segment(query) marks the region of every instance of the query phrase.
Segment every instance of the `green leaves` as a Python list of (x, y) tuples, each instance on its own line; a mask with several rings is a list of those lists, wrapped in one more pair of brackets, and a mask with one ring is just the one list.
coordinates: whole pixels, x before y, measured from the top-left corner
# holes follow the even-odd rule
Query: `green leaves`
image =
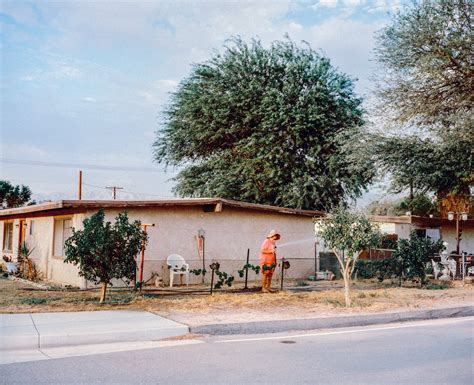
[(73, 235), (65, 241), (65, 263), (70, 263), (79, 267), (79, 275), (92, 282), (111, 284), (111, 280), (124, 278), (129, 281), (134, 278), (136, 265), (135, 257), (147, 242), (147, 236), (140, 226), (140, 221), (129, 222), (127, 212), (122, 212), (117, 216), (114, 224), (105, 220), (105, 213), (102, 209), (83, 222), (84, 229), (77, 231), (73, 228)]
[(471, 110), (474, 100), (474, 81), (472, 61), (472, 39), (474, 3), (469, 0), (431, 0), (416, 2), (411, 8), (405, 8), (394, 15), (391, 23), (379, 32), (375, 52), (377, 60), (382, 68), (379, 72), (381, 87), (379, 94), (383, 111), (391, 110), (395, 112), (395, 123), (415, 126), (428, 127), (435, 131), (462, 131), (472, 138), (472, 129)]
[(184, 167), (176, 178), (175, 192), (181, 196), (212, 196), (299, 208), (321, 209), (336, 205), (346, 197), (358, 197), (373, 177), (371, 164), (353, 163), (345, 146), (348, 140), (355, 140), (363, 123), (361, 101), (354, 93), (352, 80), (332, 67), (329, 61), (307, 46), (299, 47), (289, 39), (275, 42), (267, 49), (257, 39), (248, 44), (238, 38), (233, 38), (220, 54), (216, 54), (207, 62), (195, 65), (189, 77), (183, 80), (178, 90), (172, 96), (163, 127), (158, 132), (154, 147), (155, 160), (164, 164)]
[(330, 213), (328, 217), (317, 222), (318, 230), (318, 235), (323, 239), (326, 246), (334, 250), (344, 251), (346, 258), (355, 259), (360, 251), (376, 246), (380, 243), (380, 234), (378, 228), (373, 224), (364, 215), (357, 213), (348, 211), (342, 207), (338, 207)]
[(0, 180), (0, 209), (14, 208), (23, 206), (26, 204), (33, 204), (36, 202), (30, 202), (31, 197), (32, 193), (29, 187), (24, 185), (13, 185), (8, 181), (4, 180)]
[(426, 275), (425, 267), (430, 258), (444, 249), (442, 239), (435, 242), (428, 238), (419, 236), (416, 232), (412, 232), (409, 239), (402, 239), (398, 240), (398, 246), (392, 256), (400, 261), (404, 277), (410, 279), (421, 278), (421, 284), (424, 283)]

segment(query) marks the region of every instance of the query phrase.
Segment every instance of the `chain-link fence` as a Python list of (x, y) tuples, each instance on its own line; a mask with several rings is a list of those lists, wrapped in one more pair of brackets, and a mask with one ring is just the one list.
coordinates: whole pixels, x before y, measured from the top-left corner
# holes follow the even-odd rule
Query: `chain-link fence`
[[(219, 267), (219, 273), (225, 273), (225, 277), (233, 276), (232, 283), (232, 287), (248, 287), (259, 286), (262, 278), (259, 259), (253, 258), (232, 259), (220, 258), (211, 258), (203, 260), (199, 259), (193, 259), (185, 260), (185, 263), (189, 265), (189, 285), (202, 285), (209, 286), (212, 278), (212, 273), (211, 264), (218, 261)], [(296, 258), (286, 257), (283, 259), (289, 263), (289, 267), (285, 269), (283, 275), (285, 280), (291, 281), (300, 280), (307, 280), (310, 276), (314, 276), (316, 271), (330, 271), (337, 275), (338, 273), (337, 261), (332, 253), (320, 253), (318, 260), (314, 257), (308, 258)], [(159, 283), (163, 286), (169, 286), (170, 280), (170, 270), (167, 264), (166, 260), (147, 260), (145, 263), (144, 280), (153, 285)], [(281, 281), (282, 269), (282, 262), (283, 258), (277, 258), (277, 265), (273, 274), (274, 280)], [(185, 268), (183, 268), (183, 275), (174, 275), (173, 281), (174, 286), (185, 284), (186, 280)], [(218, 279), (215, 275), (214, 282)], [(155, 277), (159, 277), (157, 282)], [(223, 287), (228, 286), (224, 283)]]

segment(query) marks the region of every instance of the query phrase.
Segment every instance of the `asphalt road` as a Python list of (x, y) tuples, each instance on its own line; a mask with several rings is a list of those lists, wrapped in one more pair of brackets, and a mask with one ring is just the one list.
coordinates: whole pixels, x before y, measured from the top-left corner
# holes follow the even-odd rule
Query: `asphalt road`
[(304, 333), (210, 338), (196, 344), (83, 356), (13, 364), (0, 365), (0, 384), (267, 384), (473, 384), (474, 320), (465, 319), (426, 321), (416, 323)]

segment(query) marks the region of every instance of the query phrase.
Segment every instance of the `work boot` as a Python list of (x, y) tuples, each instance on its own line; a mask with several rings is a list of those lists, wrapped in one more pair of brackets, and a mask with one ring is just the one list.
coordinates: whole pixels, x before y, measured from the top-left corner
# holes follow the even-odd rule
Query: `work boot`
[(262, 277), (262, 293), (269, 293), (269, 291), (267, 287), (267, 277), (268, 276), (264, 275)]

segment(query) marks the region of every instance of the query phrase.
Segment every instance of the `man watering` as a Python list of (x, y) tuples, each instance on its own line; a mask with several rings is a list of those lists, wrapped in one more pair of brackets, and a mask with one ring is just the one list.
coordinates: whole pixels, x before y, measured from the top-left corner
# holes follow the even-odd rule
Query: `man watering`
[(261, 247), (260, 262), (260, 266), (262, 273), (262, 293), (273, 293), (276, 291), (271, 288), (271, 280), (277, 264), (276, 257), (276, 248), (275, 241), (280, 240), (280, 234), (276, 230), (272, 230), (267, 236)]

